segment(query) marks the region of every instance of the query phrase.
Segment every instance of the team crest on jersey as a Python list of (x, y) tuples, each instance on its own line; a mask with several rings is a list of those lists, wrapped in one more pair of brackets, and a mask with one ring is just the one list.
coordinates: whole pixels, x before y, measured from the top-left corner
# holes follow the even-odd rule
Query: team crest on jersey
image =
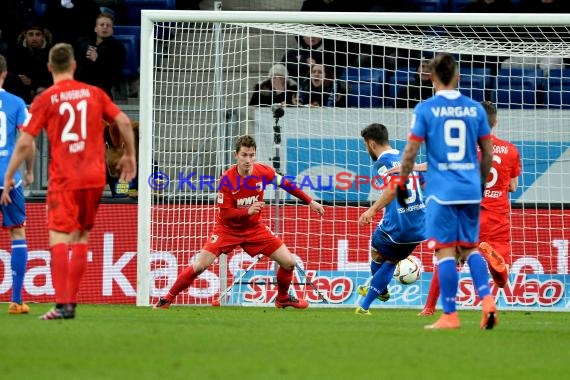
[(257, 182), (256, 184), (256, 188), (258, 192), (264, 191), (263, 190), (263, 182)]
[(214, 235), (211, 236), (210, 243), (214, 244), (215, 243), (216, 243), (219, 237), (219, 236), (214, 234)]
[(224, 200), (223, 199), (223, 195), (222, 193), (218, 193), (217, 199), (217, 203), (219, 204), (223, 204)]

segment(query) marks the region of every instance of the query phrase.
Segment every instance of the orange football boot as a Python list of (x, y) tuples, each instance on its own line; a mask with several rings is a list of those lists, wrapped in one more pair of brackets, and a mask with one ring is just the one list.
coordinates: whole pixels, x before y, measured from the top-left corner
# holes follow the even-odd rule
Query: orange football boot
[(442, 314), (438, 320), (434, 323), (430, 325), (426, 325), (424, 329), (432, 329), (436, 330), (441, 329), (456, 329), (460, 328), (460, 321), (457, 312), (455, 312), (448, 314)]

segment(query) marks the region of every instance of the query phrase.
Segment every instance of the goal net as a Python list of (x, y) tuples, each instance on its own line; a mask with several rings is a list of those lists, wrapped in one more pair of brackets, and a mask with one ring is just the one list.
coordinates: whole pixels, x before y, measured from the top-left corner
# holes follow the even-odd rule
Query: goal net
[[(359, 131), (374, 121), (388, 126), (392, 148), (404, 148), (414, 105), (432, 94), (431, 84), (421, 79), (422, 62), (443, 51), (455, 54), (460, 70), (459, 90), (478, 101), (490, 100), (499, 107), (496, 135), (514, 143), (520, 152), (522, 169), (517, 190), (511, 194), (512, 258), (509, 283), (504, 289), (492, 288), (500, 307), (569, 310), (568, 246), (569, 216), (568, 206), (569, 161), (570, 73), (563, 57), (570, 57), (570, 32), (562, 15), (505, 15), (349, 13), (320, 14), (292, 12), (179, 12), (143, 11), (142, 21), (140, 178), (139, 199), (137, 305), (150, 305), (165, 293), (210, 237), (215, 221), (218, 178), (233, 162), (234, 142), (239, 135), (252, 134), (257, 140), (257, 159), (295, 180), (303, 190), (327, 206), (322, 219), (284, 191), (266, 188), (264, 220), (295, 254), (298, 264), (290, 291), (316, 305), (353, 307), (359, 298), (355, 287), (369, 280), (369, 240), (375, 225), (360, 227), (357, 219), (380, 194), (371, 183), (372, 163), (361, 140)], [(259, 259), (237, 249), (221, 257), (174, 301), (180, 305), (208, 305), (220, 298), (222, 305), (271, 305), (276, 297), (275, 264), (265, 256)], [(421, 279), (412, 285), (390, 284), (391, 299), (381, 306), (420, 308), (425, 302), (433, 270), (433, 254), (423, 243), (413, 254), (422, 267)], [(463, 268), (458, 296), (460, 306), (471, 307), (479, 304), (467, 271)], [(276, 115), (275, 103), (283, 103), (283, 116)]]

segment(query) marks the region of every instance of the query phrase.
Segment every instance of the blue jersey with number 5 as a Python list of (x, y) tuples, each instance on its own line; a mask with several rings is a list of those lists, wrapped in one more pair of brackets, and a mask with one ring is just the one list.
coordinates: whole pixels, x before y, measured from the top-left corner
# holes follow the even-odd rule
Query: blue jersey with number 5
[(477, 102), (454, 90), (437, 91), (436, 95), (415, 106), (412, 122), (410, 139), (418, 141), (425, 141), (428, 169), (426, 176), (426, 203), (433, 200), (441, 204), (454, 204), (477, 203), (481, 202), (481, 182), (477, 149), (478, 138), (490, 138), (490, 129), (486, 113), (482, 106)]
[[(20, 98), (5, 91), (6, 90), (0, 89), (0, 179), (0, 188), (3, 188), (3, 179), (16, 143), (18, 127), (23, 124), (27, 116), (27, 111), (24, 101)], [(14, 177), (17, 186), (21, 183), (21, 177), (18, 170)]]
[[(392, 242), (397, 243), (414, 243), (426, 240), (425, 229), (425, 207), (421, 187), (423, 184), (423, 177), (414, 172), (410, 176), (406, 185), (409, 197), (405, 200), (406, 206), (401, 206), (395, 199), (385, 206), (383, 218), (379, 223), (377, 228), (386, 233)], [(375, 179), (377, 188), (383, 189), (391, 185), (389, 179), (385, 176), (388, 170), (401, 165), (401, 155), (398, 150), (393, 149), (384, 152), (380, 155), (374, 165)]]

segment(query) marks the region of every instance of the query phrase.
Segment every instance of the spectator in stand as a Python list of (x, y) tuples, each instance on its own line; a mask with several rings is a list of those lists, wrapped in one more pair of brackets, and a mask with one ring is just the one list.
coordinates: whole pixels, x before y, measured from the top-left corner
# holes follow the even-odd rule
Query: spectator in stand
[(309, 105), (315, 107), (346, 107), (346, 96), (343, 88), (333, 77), (331, 68), (319, 63), (311, 64), (310, 78), (303, 81), (300, 88), (298, 102), (302, 105)]
[(472, 2), (465, 7), (462, 12), (469, 13), (501, 13), (510, 12), (512, 7), (510, 0), (476, 0)]
[(64, 42), (74, 45), (78, 39), (89, 35), (93, 31), (92, 27), (98, 15), (101, 13), (99, 5), (93, 0), (48, 0), (44, 17), (44, 26), (53, 33), (54, 43)]
[(281, 64), (275, 64), (270, 69), (267, 78), (255, 85), (252, 96), (249, 103), (250, 106), (260, 105), (261, 106), (269, 106), (274, 104), (289, 105), (297, 105), (297, 94), (298, 88), (296, 82), (288, 78), (287, 68)]
[[(298, 83), (309, 77), (310, 66), (315, 63), (328, 65), (335, 68), (335, 76), (339, 74), (337, 71), (347, 66), (348, 52), (348, 47), (346, 43), (338, 41), (324, 40), (320, 37), (308, 36), (297, 36), (298, 47), (287, 51), (282, 60), (282, 62), (286, 65), (290, 78), (295, 80)], [(357, 61), (357, 54), (353, 60)]]
[(570, 13), (570, 2), (567, 0), (524, 0), (520, 3), (518, 11), (522, 13)]
[(122, 72), (125, 65), (126, 57), (126, 49), (121, 43), (113, 38), (113, 19), (111, 15), (103, 13), (96, 17), (94, 33), (91, 37), (82, 38), (78, 42), (75, 49), (76, 58), (78, 66), (76, 74), (77, 80), (102, 88), (108, 95), (112, 97), (112, 90), (113, 86), (119, 83), (122, 77)]
[(14, 45), (20, 33), (28, 23), (37, 18), (34, 12), (34, 0), (2, 0), (2, 8), (0, 12), (0, 54), (7, 55)]
[(433, 85), (431, 79), (431, 75), (429, 71), (429, 60), (424, 58), (420, 60), (414, 80), (408, 85), (401, 88), (397, 95), (396, 104), (396, 108), (413, 108), (420, 102), (433, 96)]
[(18, 38), (17, 43), (9, 57), (9, 63), (10, 71), (17, 75), (22, 84), (24, 97), (23, 98), (26, 104), (30, 104), (36, 95), (40, 93), (53, 84), (52, 76), (48, 70), (47, 66), (49, 51), (52, 45), (52, 37), (50, 32), (36, 23), (33, 23), (25, 28)]

